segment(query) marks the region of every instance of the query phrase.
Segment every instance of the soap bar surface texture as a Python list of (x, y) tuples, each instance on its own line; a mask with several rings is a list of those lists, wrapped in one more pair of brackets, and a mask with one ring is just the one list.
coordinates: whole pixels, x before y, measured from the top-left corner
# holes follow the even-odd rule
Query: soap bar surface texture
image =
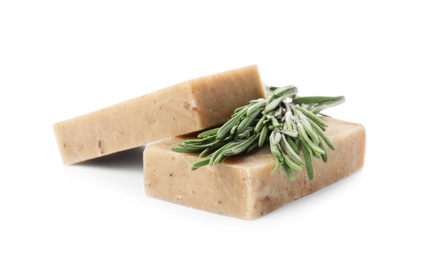
[(359, 170), (364, 165), (365, 143), (365, 130), (362, 125), (330, 118), (324, 119), (328, 126), (326, 133), (332, 140), (336, 147), (335, 151), (328, 149), (329, 161), (326, 163), (313, 157), (315, 173), (314, 180), (309, 181), (305, 168), (301, 171), (295, 173), (297, 179), (291, 182), (281, 169), (276, 175), (270, 175), (275, 165), (275, 160), (268, 147), (264, 147), (256, 152), (227, 159), (222, 163), (212, 167), (206, 166), (191, 172), (192, 165), (199, 160), (197, 154), (189, 154), (177, 153), (170, 150), (186, 138), (174, 138), (168, 139), (148, 145), (144, 151), (144, 163), (145, 189), (148, 196), (202, 210), (243, 219), (252, 220), (283, 206), (292, 201), (303, 197), (327, 186)]
[(68, 120), (54, 124), (54, 131), (59, 149), (64, 163), (72, 164), (133, 148), (142, 146), (148, 143), (167, 138), (181, 135), (220, 125), (229, 119), (234, 110), (238, 107), (246, 104), (251, 100), (265, 97), (264, 91), (257, 66), (253, 65), (191, 80), (151, 93), (84, 115)]

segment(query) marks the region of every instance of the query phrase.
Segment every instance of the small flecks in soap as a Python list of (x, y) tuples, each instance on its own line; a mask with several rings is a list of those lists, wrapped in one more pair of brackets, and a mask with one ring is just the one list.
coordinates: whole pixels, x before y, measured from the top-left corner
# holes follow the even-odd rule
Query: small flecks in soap
[(97, 143), (100, 154), (104, 154), (104, 152), (102, 148), (102, 141), (100, 140), (99, 139)]

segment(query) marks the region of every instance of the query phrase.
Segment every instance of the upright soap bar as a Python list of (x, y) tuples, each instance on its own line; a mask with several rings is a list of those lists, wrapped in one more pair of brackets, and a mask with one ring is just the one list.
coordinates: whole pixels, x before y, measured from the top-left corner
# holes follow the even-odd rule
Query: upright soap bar
[(282, 206), (294, 200), (301, 198), (333, 183), (357, 171), (363, 166), (365, 150), (365, 128), (359, 124), (328, 118), (324, 119), (328, 125), (326, 133), (333, 141), (336, 147), (335, 151), (328, 150), (329, 156), (328, 164), (314, 158), (315, 177), (313, 181), (309, 180), (305, 170), (296, 173), (296, 181), (290, 181), (281, 169), (276, 175), (271, 176), (270, 174), (275, 166), (275, 160), (267, 147), (251, 154), (227, 159), (223, 163), (211, 167), (207, 166), (191, 172), (192, 165), (199, 160), (196, 154), (185, 154), (173, 152), (169, 149), (186, 140), (181, 138), (168, 139), (148, 145), (144, 152), (144, 169), (146, 194), (152, 197), (206, 211), (249, 220), (253, 220)]
[(246, 104), (251, 100), (265, 97), (264, 91), (257, 66), (253, 65), (191, 80), (109, 107), (65, 121), (54, 124), (54, 130), (60, 152), (64, 163), (72, 164), (133, 148), (162, 139), (197, 131), (222, 124), (229, 119), (235, 108)]

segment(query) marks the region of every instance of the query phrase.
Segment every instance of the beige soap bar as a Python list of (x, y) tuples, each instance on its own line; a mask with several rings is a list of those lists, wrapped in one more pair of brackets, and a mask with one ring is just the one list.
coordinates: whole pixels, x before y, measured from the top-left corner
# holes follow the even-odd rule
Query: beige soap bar
[(64, 163), (71, 164), (141, 146), (147, 143), (170, 137), (177, 136), (222, 124), (229, 119), (235, 108), (247, 104), (250, 100), (265, 97), (264, 91), (257, 66), (249, 66), (191, 80), (97, 111), (65, 121), (54, 124), (54, 130), (60, 152)]
[(294, 200), (301, 198), (333, 183), (355, 172), (363, 166), (365, 150), (365, 130), (363, 125), (327, 118), (328, 127), (326, 131), (327, 135), (331, 137), (336, 147), (335, 151), (328, 150), (329, 156), (329, 163), (324, 163), (320, 160), (314, 159), (315, 178), (310, 182), (305, 170), (296, 173), (296, 181), (291, 182), (282, 171), (273, 176), (269, 175), (275, 166), (275, 160), (267, 147), (249, 155), (228, 159), (224, 163), (211, 167), (207, 166), (191, 172), (191, 167), (198, 159), (195, 154), (184, 154), (173, 152), (169, 149), (185, 139), (179, 138), (168, 139), (148, 145), (144, 152), (145, 189), (148, 196), (210, 212), (251, 220), (255, 219), (280, 207)]

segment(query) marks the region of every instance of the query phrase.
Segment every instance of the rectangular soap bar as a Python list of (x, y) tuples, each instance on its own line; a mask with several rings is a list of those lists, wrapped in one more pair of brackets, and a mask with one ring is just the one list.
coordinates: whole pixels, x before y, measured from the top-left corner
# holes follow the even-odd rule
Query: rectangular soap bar
[(234, 110), (238, 107), (246, 104), (251, 100), (265, 97), (264, 91), (257, 66), (253, 65), (191, 80), (109, 107), (65, 121), (57, 123), (53, 126), (58, 146), (64, 163), (72, 164), (137, 147), (162, 139), (181, 135), (220, 125), (229, 119)]
[(296, 181), (291, 182), (281, 169), (276, 175), (271, 176), (270, 174), (275, 166), (275, 160), (267, 146), (258, 151), (250, 154), (226, 159), (223, 163), (212, 167), (206, 166), (191, 172), (192, 165), (199, 160), (196, 154), (185, 154), (173, 152), (170, 149), (186, 139), (180, 138), (168, 139), (148, 145), (144, 152), (144, 163), (145, 189), (148, 196), (202, 210), (243, 219), (252, 220), (283, 206), (291, 201), (301, 198), (333, 183), (355, 172), (363, 166), (365, 150), (365, 130), (362, 125), (330, 118), (325, 119), (328, 126), (326, 133), (333, 141), (336, 147), (336, 151), (328, 150), (329, 159), (327, 163), (313, 158), (315, 173), (314, 181), (310, 181), (304, 169), (296, 174)]

